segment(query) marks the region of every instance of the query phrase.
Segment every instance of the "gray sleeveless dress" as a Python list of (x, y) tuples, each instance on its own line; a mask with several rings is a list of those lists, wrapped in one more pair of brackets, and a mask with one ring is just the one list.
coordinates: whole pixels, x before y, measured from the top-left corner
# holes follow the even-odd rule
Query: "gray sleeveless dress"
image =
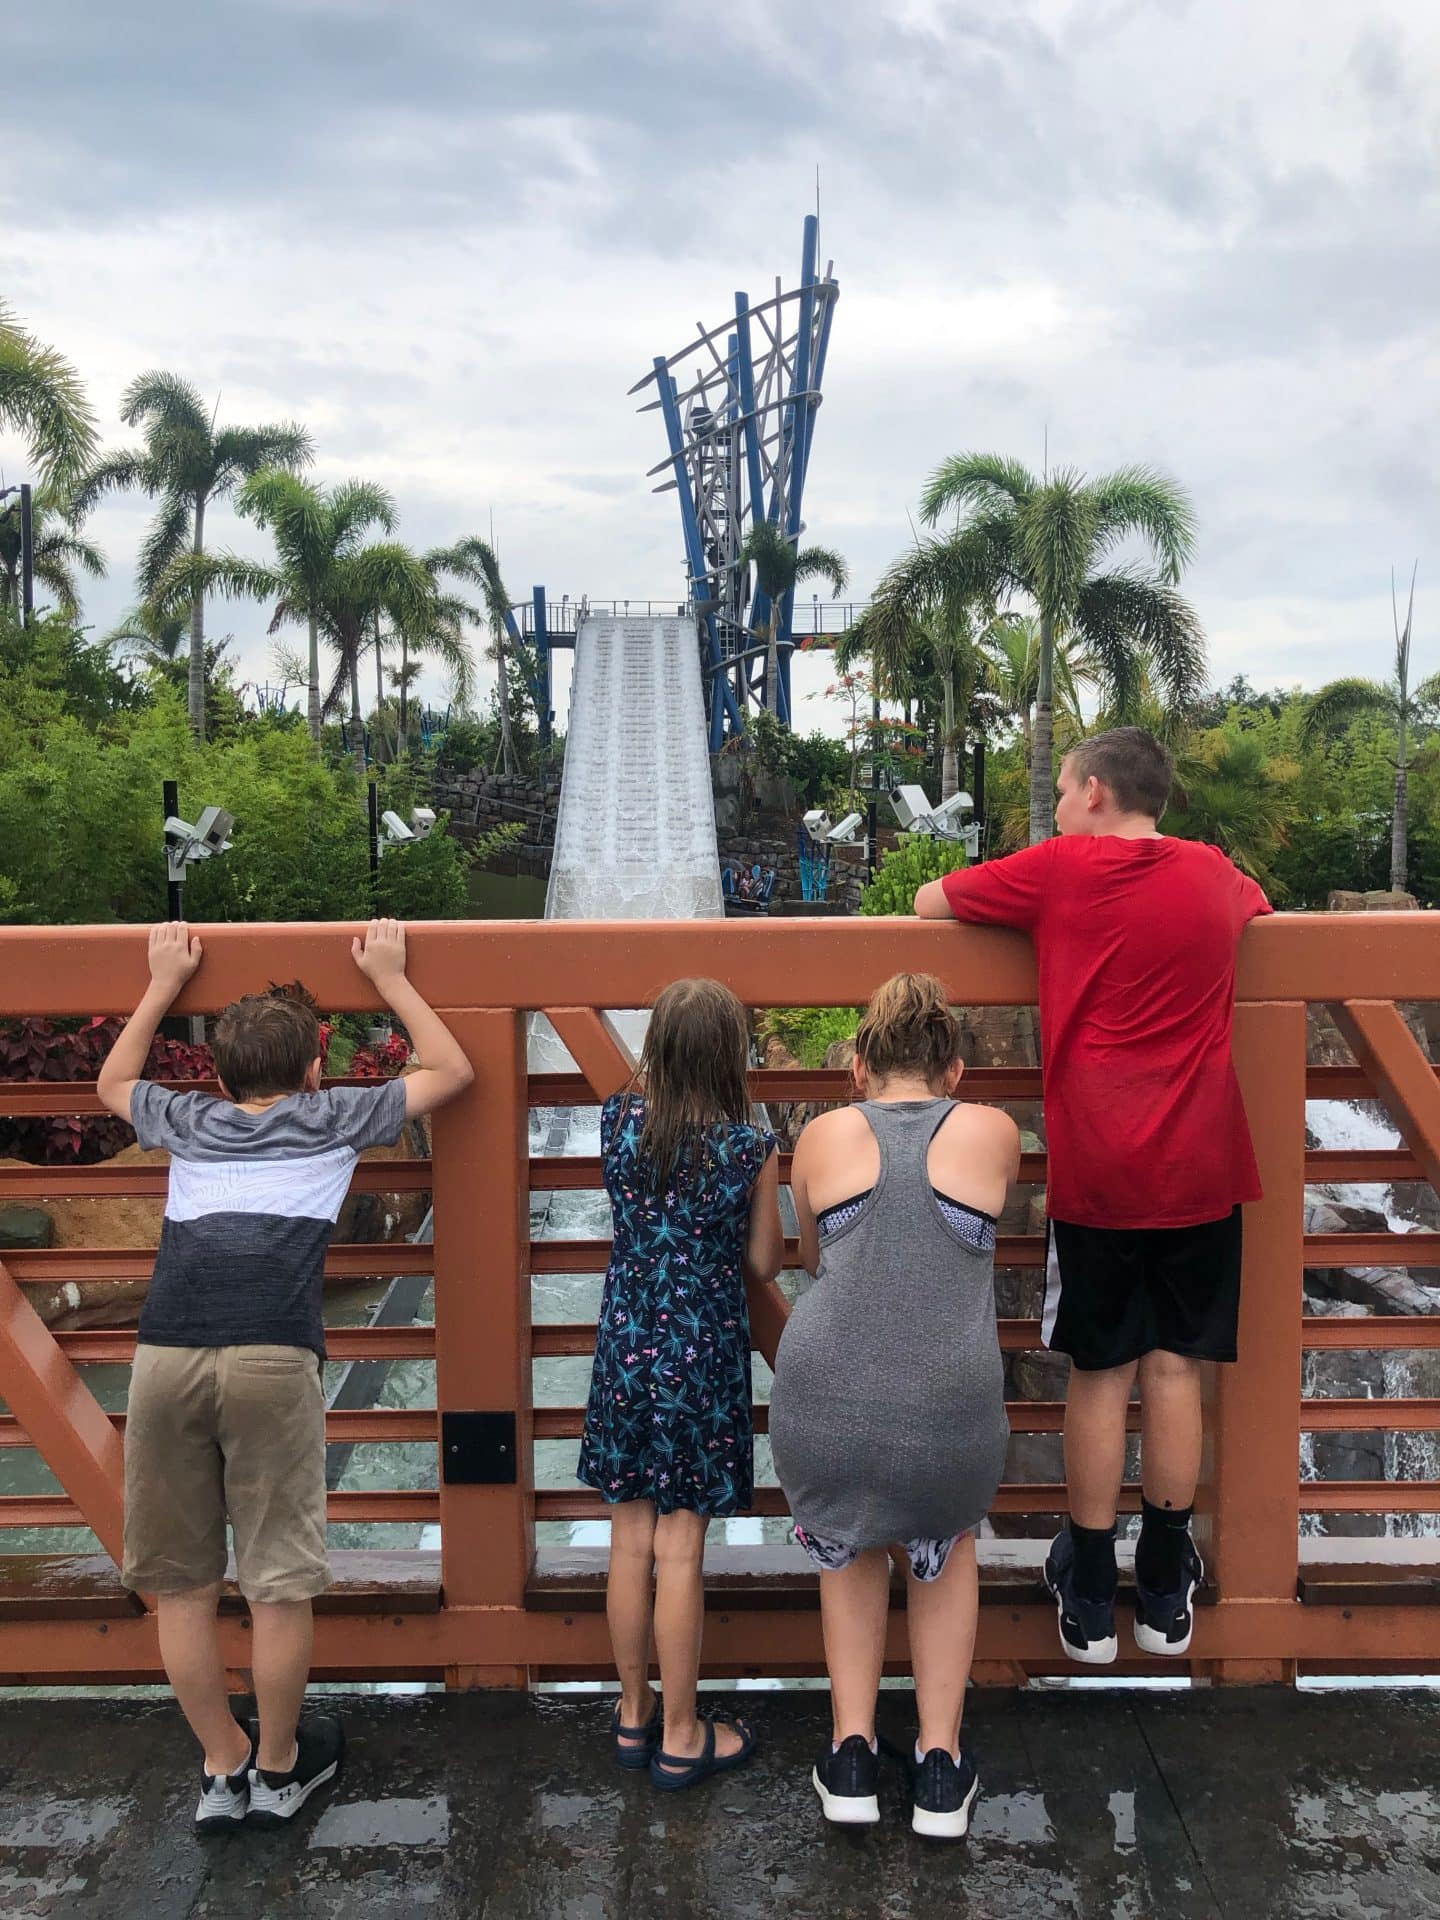
[(1003, 1471), (1009, 1437), (994, 1302), (994, 1253), (969, 1244), (932, 1188), (926, 1162), (929, 1142), (955, 1103), (943, 1099), (860, 1104), (880, 1148), (877, 1184), (852, 1217), (822, 1239), (818, 1276), (794, 1308), (779, 1344), (769, 1416), (775, 1468), (799, 1528), (859, 1551), (917, 1539), (943, 1540), (974, 1528), (987, 1513)]

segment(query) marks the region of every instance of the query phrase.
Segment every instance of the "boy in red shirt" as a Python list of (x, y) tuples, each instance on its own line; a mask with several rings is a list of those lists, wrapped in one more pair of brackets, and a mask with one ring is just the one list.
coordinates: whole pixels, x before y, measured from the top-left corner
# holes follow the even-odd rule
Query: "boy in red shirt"
[(1029, 930), (1037, 951), (1047, 1134), (1049, 1235), (1043, 1339), (1072, 1360), (1064, 1435), (1070, 1518), (1045, 1562), (1066, 1654), (1091, 1665), (1115, 1660), (1115, 1517), (1125, 1467), (1125, 1410), (1138, 1375), (1141, 1403), (1143, 1516), (1136, 1556), (1136, 1641), (1143, 1653), (1182, 1655), (1191, 1643), (1191, 1600), (1203, 1570), (1189, 1530), (1201, 1454), (1201, 1361), (1235, 1360), (1241, 1262), (1241, 1205), (1261, 1198), (1257, 1169), (1230, 1051), (1237, 949), (1245, 925), (1272, 910), (1262, 890), (1215, 848), (1159, 834), (1174, 775), (1171, 754), (1146, 731), (1126, 727), (1086, 740), (1063, 761), (1056, 816), (1060, 837), (926, 885), (916, 894), (917, 915)]

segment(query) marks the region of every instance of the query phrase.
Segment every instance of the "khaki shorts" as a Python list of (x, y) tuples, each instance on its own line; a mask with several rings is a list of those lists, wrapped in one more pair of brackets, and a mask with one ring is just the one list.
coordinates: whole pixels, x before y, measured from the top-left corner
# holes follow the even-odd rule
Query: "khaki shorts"
[(296, 1602), (314, 1597), (327, 1587), (324, 1399), (317, 1355), (294, 1346), (172, 1347), (142, 1344), (137, 1347), (129, 1394), (125, 1439), (126, 1504), (122, 1579), (127, 1588), (164, 1595), (192, 1591), (223, 1580), (227, 1562), (226, 1522), (233, 1528), (239, 1590), (250, 1602)]

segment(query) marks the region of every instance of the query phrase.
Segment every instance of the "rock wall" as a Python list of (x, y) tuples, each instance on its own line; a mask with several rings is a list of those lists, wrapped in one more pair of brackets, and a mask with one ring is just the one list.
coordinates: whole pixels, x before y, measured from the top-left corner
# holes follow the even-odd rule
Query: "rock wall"
[[(492, 862), (493, 871), (548, 877), (553, 848), (560, 787), (559, 775), (541, 780), (476, 772), (436, 782), (433, 803), (451, 814), (451, 830), (466, 841), (501, 824), (516, 821), (526, 829), (523, 839)], [(775, 904), (798, 902), (803, 899), (793, 814), (762, 813), (744, 828), (726, 825), (723, 808), (716, 828), (719, 864), (747, 868), (756, 864), (776, 871)], [(832, 857), (829, 898), (845, 913), (857, 913), (865, 875), (863, 855), (857, 848), (837, 848)]]

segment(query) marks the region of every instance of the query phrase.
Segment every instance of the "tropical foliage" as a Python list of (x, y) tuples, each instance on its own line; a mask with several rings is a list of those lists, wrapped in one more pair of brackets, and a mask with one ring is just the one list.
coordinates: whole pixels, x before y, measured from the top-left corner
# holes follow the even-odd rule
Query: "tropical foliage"
[(96, 421), (77, 371), (60, 353), (36, 340), (5, 303), (0, 300), (0, 424), (22, 434), (41, 485), (66, 488), (76, 480), (92, 456), (97, 442)]
[[(108, 494), (138, 489), (157, 502), (157, 511), (141, 550), (137, 580), (143, 596), (156, 597), (169, 568), (187, 551), (198, 561), (205, 556), (205, 516), (211, 504), (233, 492), (244, 479), (268, 467), (308, 465), (314, 451), (307, 431), (292, 422), (253, 427), (217, 427), (217, 408), (207, 408), (197, 389), (186, 379), (165, 371), (150, 371), (134, 379), (122, 397), (121, 416), (126, 425), (143, 431), (143, 446), (108, 453), (91, 466), (76, 489), (75, 504), (82, 513)], [(188, 709), (192, 731), (203, 738), (205, 648), (204, 611), (206, 587), (202, 569), (189, 579), (190, 651)]]

